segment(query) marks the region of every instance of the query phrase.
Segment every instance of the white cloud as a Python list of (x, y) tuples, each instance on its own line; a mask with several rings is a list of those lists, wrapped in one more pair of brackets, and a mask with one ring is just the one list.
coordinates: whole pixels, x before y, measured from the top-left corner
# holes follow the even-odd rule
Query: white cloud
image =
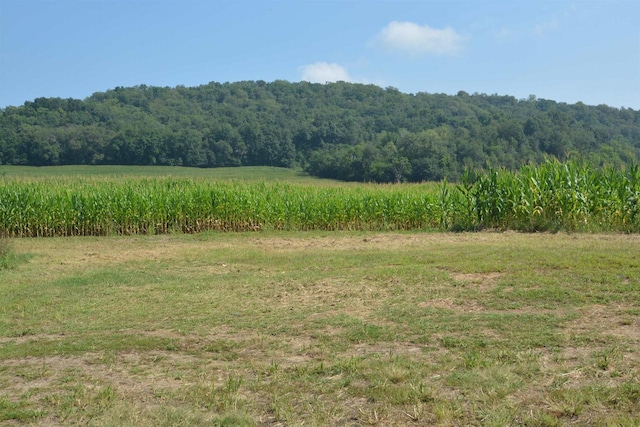
[(422, 26), (411, 22), (403, 22), (393, 21), (383, 28), (376, 38), (377, 42), (387, 49), (407, 52), (414, 55), (425, 54), (453, 54), (459, 51), (462, 47), (463, 37), (450, 28), (438, 29), (432, 28), (426, 25)]
[(340, 65), (335, 63), (317, 62), (316, 63), (302, 66), (299, 68), (302, 73), (301, 80), (313, 83), (321, 83), (341, 81), (352, 82), (353, 80), (346, 69)]

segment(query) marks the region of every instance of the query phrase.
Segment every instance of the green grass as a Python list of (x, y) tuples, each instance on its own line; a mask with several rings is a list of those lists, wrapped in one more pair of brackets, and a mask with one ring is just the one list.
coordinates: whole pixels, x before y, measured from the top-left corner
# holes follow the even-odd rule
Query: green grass
[(289, 232), (26, 239), (13, 240), (13, 253), (28, 260), (0, 273), (0, 420), (16, 423), (116, 425), (494, 425), (634, 425), (640, 417), (640, 269), (640, 239), (636, 235), (479, 233), (441, 233)]
[(2, 238), (0, 236), (0, 268), (5, 268), (7, 260), (11, 254), (11, 250), (10, 243), (8, 238)]
[(218, 180), (269, 181), (283, 181), (295, 183), (303, 183), (334, 182), (331, 180), (319, 179), (293, 169), (260, 166), (256, 167), (197, 168), (162, 166), (118, 166), (114, 165), (96, 166), (81, 165), (71, 166), (54, 166), (38, 167), (3, 165), (0, 169), (0, 176), (11, 178), (67, 178), (71, 177), (78, 178), (96, 177), (117, 178), (159, 178), (163, 177), (186, 178)]
[(27, 258), (24, 256), (18, 256), (14, 253), (13, 249), (12, 240), (8, 238), (2, 237), (0, 234), (0, 270), (6, 269), (13, 268), (22, 261)]

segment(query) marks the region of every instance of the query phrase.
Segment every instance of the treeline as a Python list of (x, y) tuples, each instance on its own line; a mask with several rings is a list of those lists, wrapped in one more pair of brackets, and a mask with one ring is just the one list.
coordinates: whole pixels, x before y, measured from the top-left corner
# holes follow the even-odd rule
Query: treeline
[(454, 96), (439, 94), (403, 94), (396, 89), (340, 82), (328, 84), (246, 81), (234, 83), (212, 83), (196, 87), (163, 88), (142, 85), (96, 93), (87, 99), (38, 98), (19, 107), (0, 108), (0, 164), (30, 165), (109, 164), (134, 165), (178, 165), (200, 167), (259, 165), (301, 168), (313, 175), (343, 180), (389, 182), (401, 181), (458, 180), (466, 168), (483, 169), (488, 165), (516, 169), (523, 164), (538, 163), (549, 157), (563, 159), (576, 154), (597, 165), (626, 166), (640, 160), (640, 111), (582, 104), (568, 104), (530, 97), (523, 101), (510, 96), (460, 93)]

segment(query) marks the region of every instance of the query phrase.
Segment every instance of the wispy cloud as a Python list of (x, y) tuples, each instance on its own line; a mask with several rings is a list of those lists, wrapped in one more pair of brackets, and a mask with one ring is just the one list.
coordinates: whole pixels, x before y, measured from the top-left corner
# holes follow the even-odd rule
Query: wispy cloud
[(542, 36), (558, 28), (559, 26), (559, 21), (555, 16), (550, 19), (542, 23), (535, 25), (533, 29), (533, 33), (538, 36)]
[(464, 38), (451, 28), (438, 29), (432, 28), (426, 25), (421, 25), (411, 22), (405, 22), (393, 21), (380, 31), (380, 33), (376, 36), (375, 43), (391, 51), (398, 51), (408, 53), (413, 55), (430, 54), (442, 55), (445, 54), (455, 54), (461, 50)]
[(511, 38), (514, 36), (514, 32), (510, 29), (506, 27), (504, 27), (499, 30), (493, 31), (492, 34), (496, 39), (502, 40), (506, 40)]
[(349, 74), (346, 68), (336, 63), (317, 62), (312, 64), (302, 66), (299, 68), (301, 72), (301, 80), (313, 83), (321, 83), (341, 81), (350, 82), (354, 81)]

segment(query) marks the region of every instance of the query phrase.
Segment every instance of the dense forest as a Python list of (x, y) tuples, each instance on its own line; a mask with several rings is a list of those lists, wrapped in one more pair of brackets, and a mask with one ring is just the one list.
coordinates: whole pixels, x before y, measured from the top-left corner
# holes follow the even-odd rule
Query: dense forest
[(396, 182), (401, 181), (458, 180), (465, 168), (482, 169), (488, 165), (517, 169), (520, 165), (539, 162), (547, 158), (583, 157), (597, 165), (626, 166), (640, 160), (640, 111), (582, 104), (567, 104), (531, 97), (519, 100), (511, 96), (459, 93), (455, 96), (429, 93), (405, 94), (396, 89), (343, 82), (324, 84), (252, 81), (233, 83), (211, 83), (197, 87), (155, 87), (143, 85), (96, 93), (86, 99), (38, 98), (19, 107), (0, 108), (0, 164), (29, 165), (113, 164), (128, 165), (177, 165), (203, 167), (262, 165), (300, 168), (315, 176), (354, 181)]

